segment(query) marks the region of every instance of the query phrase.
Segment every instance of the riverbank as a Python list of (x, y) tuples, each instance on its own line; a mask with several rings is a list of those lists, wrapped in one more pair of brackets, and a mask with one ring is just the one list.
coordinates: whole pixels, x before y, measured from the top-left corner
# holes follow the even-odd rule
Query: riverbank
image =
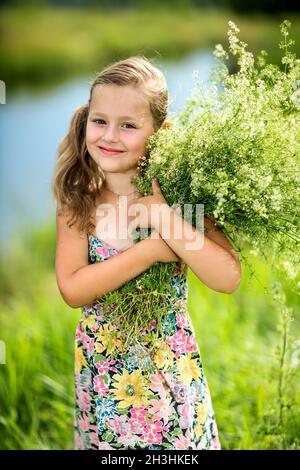
[(256, 53), (263, 49), (269, 51), (269, 61), (280, 64), (281, 51), (277, 45), (280, 39), (279, 24), (286, 17), (292, 22), (291, 36), (296, 40), (295, 52), (300, 56), (300, 17), (292, 14), (273, 17), (261, 16), (241, 16), (230, 11), (193, 9), (169, 10), (164, 9), (156, 10), (114, 10), (70, 8), (51, 8), (27, 9), (19, 8), (0, 8), (2, 39), (0, 47), (0, 79), (5, 81), (10, 90), (17, 86), (42, 87), (48, 83), (59, 82), (68, 77), (93, 72), (98, 72), (105, 63), (134, 54), (143, 54), (150, 58), (166, 58), (176, 60), (191, 51), (207, 48), (213, 50), (215, 44), (220, 42), (227, 45), (228, 20), (235, 21), (241, 31), (240, 37), (249, 45), (249, 50)]

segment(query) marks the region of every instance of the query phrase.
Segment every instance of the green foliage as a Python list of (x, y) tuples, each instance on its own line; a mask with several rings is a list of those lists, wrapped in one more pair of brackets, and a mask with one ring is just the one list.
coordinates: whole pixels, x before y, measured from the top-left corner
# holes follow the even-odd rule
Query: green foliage
[[(148, 342), (148, 347), (150, 352), (154, 352), (158, 343), (156, 342), (164, 333), (163, 324), (169, 314), (168, 307), (172, 308), (172, 304), (176, 301), (176, 295), (174, 290), (170, 281), (170, 276), (176, 272), (177, 267), (176, 263), (157, 263), (149, 269), (138, 276), (117, 290), (102, 296), (99, 300), (101, 304), (104, 316), (108, 318), (111, 323), (118, 326), (116, 333), (122, 344), (121, 347), (126, 349), (135, 344)], [(155, 334), (145, 335), (141, 336), (144, 329), (154, 321), (156, 325)], [(118, 347), (114, 353), (119, 354)]]
[[(213, 217), (244, 260), (244, 248), (250, 247), (253, 252), (272, 264), (278, 272), (283, 271), (298, 294), (300, 285), (299, 215), (300, 199), (299, 171), (300, 155), (300, 61), (290, 49), (294, 42), (288, 38), (290, 23), (285, 20), (281, 25), (281, 42), (283, 70), (274, 64), (267, 64), (265, 50), (257, 58), (246, 50), (247, 44), (238, 39), (239, 28), (230, 20), (228, 33), (229, 45), (228, 53), (219, 43), (214, 52), (219, 60), (218, 67), (212, 71), (211, 87), (207, 88), (196, 76), (196, 86), (183, 111), (172, 119), (170, 127), (162, 128), (149, 139), (150, 157), (139, 162), (142, 175), (135, 179), (138, 189), (148, 194), (152, 178), (156, 176), (168, 205), (188, 203), (192, 204), (195, 217), (197, 204), (204, 204), (204, 214)], [(235, 58), (239, 67), (236, 73), (230, 74), (225, 62), (230, 56)]]

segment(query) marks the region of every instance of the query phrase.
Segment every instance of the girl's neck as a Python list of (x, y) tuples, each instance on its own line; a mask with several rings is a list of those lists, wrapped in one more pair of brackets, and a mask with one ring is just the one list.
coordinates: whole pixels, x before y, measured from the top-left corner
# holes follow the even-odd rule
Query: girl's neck
[(116, 196), (126, 196), (133, 197), (138, 195), (138, 191), (134, 184), (132, 184), (131, 180), (134, 175), (135, 174), (129, 175), (128, 176), (128, 181), (124, 180), (124, 175), (122, 175), (122, 179), (118, 179), (116, 174), (114, 179), (108, 176), (107, 175), (103, 185), (103, 189), (110, 193), (110, 194), (114, 194)]
[(114, 195), (119, 197), (122, 196), (130, 197), (131, 196), (133, 197), (138, 195), (138, 190), (136, 189), (133, 191), (132, 191), (129, 193), (124, 194), (120, 193), (116, 193), (116, 192), (111, 190), (107, 188), (104, 188), (104, 190), (109, 192)]

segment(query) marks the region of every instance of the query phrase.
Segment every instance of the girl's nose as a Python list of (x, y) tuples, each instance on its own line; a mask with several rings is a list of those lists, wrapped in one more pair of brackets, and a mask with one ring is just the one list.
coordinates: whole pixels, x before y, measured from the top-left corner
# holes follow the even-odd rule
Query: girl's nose
[(118, 129), (116, 126), (110, 125), (106, 127), (103, 137), (106, 141), (118, 141)]

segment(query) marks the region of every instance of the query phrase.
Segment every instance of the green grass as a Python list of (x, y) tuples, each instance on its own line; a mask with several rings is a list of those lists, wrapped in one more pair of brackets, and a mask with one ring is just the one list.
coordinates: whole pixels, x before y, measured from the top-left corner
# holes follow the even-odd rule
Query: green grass
[[(6, 343), (6, 364), (0, 364), (0, 449), (73, 449), (74, 369), (74, 342), (76, 325), (80, 317), (80, 309), (72, 309), (64, 304), (56, 285), (54, 260), (55, 254), (55, 230), (52, 224), (38, 228), (31, 233), (24, 233), (21, 241), (13, 240), (10, 251), (2, 254), (0, 275), (1, 289), (0, 339)], [(242, 285), (233, 295), (216, 293), (204, 286), (190, 270), (188, 274), (189, 292), (188, 309), (192, 318), (211, 394), (223, 449), (300, 449), (299, 397), (300, 393), (299, 369), (293, 369), (295, 375), (284, 382), (284, 401), (287, 406), (284, 410), (282, 424), (278, 425), (279, 404), (278, 391), (279, 365), (274, 353), (275, 349), (282, 341), (282, 336), (277, 330), (280, 313), (270, 302), (270, 298), (264, 294), (263, 286), (276, 279), (271, 269), (254, 259), (255, 270), (259, 279), (250, 280), (248, 268), (244, 268)], [(287, 290), (288, 304), (294, 309), (295, 317), (290, 332), (295, 340), (299, 335), (299, 301), (293, 293)], [(285, 366), (285, 370), (291, 357), (289, 348)]]
[[(9, 91), (19, 84), (37, 87), (44, 87), (50, 82), (60, 82), (62, 78), (88, 73), (93, 74), (99, 72), (103, 66), (110, 62), (134, 54), (144, 54), (151, 58), (177, 59), (192, 50), (208, 48), (212, 51), (217, 42), (227, 43), (228, 20), (234, 20), (240, 28), (242, 39), (249, 44), (250, 50), (257, 52), (262, 48), (270, 52), (270, 60), (279, 63), (282, 51), (278, 48), (279, 36), (279, 25), (284, 16), (270, 17), (261, 15), (257, 16), (240, 16), (235, 13), (220, 10), (182, 9), (137, 10), (133, 9), (114, 10), (69, 8), (52, 8), (46, 7), (37, 9), (1, 7), (0, 78), (5, 81)], [(296, 50), (299, 57), (300, 47), (300, 17), (289, 13), (288, 17), (292, 22), (292, 35), (296, 40)]]
[[(299, 398), (299, 391), (296, 387), (296, 377), (292, 380), (290, 386), (286, 386), (285, 395), (294, 402), (293, 408), (286, 413), (284, 426), (278, 426), (278, 384), (279, 364), (274, 354), (276, 346), (281, 344), (282, 338), (278, 332), (279, 313), (270, 302), (270, 298), (263, 292), (263, 286), (276, 279), (264, 264), (252, 260), (259, 280), (253, 280), (249, 285), (249, 271), (244, 269), (242, 286), (231, 296), (217, 293), (208, 289), (196, 279), (192, 272), (189, 279), (191, 288), (189, 296), (190, 310), (207, 377), (211, 392), (222, 445), (226, 449), (268, 449), (299, 448)], [(299, 317), (291, 328), (293, 336), (299, 337)], [(297, 313), (297, 300), (290, 303)]]

